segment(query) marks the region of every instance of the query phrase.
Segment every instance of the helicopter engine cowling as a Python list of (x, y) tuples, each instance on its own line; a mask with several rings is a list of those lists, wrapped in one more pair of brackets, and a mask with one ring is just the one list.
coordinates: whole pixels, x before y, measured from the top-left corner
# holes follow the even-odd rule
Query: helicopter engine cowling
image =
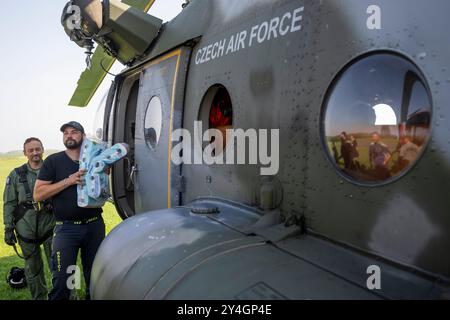
[(313, 298), (346, 299), (379, 299), (376, 295), (314, 266), (277, 247), (273, 241), (282, 241), (289, 238), (294, 240), (301, 230), (295, 226), (288, 228), (281, 224), (277, 213), (261, 215), (243, 206), (207, 200), (191, 204), (192, 207), (180, 207), (142, 213), (127, 219), (111, 231), (98, 250), (92, 270), (90, 292), (93, 299), (121, 300), (190, 299), (305, 299)]

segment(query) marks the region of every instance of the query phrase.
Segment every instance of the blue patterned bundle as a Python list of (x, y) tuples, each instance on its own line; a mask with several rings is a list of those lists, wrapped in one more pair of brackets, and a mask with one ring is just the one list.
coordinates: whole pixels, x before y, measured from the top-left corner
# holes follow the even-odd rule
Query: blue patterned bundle
[(108, 175), (104, 171), (106, 166), (108, 166), (123, 158), (128, 153), (128, 145), (124, 143), (118, 143), (107, 149), (107, 143), (97, 143), (89, 139), (85, 138), (81, 148), (79, 170), (83, 169), (86, 170), (85, 179), (85, 183), (83, 186), (79, 185), (77, 187), (77, 193), (78, 197), (77, 201), (79, 207), (94, 208), (103, 206), (110, 196), (109, 179)]

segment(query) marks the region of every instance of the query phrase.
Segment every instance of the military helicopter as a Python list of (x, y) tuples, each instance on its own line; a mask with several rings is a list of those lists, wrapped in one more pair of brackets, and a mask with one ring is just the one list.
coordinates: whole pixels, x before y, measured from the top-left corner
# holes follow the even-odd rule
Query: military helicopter
[[(114, 165), (112, 172), (112, 193), (116, 208), (124, 221), (109, 234), (98, 251), (92, 271), (91, 294), (94, 299), (450, 299), (450, 195), (450, 117), (446, 104), (450, 102), (449, 44), (444, 40), (450, 27), (448, 1), (398, 0), (394, 1), (328, 0), (187, 0), (181, 13), (168, 23), (146, 13), (155, 1), (73, 0), (65, 6), (61, 23), (72, 40), (87, 51), (89, 68), (82, 74), (69, 105), (86, 106), (116, 59), (127, 67), (115, 78), (104, 101), (104, 121), (97, 132), (104, 141), (129, 143), (131, 151), (125, 160)], [(279, 167), (275, 174), (261, 175), (262, 164), (181, 164), (170, 161), (173, 150), (180, 140), (172, 134), (179, 128), (194, 132), (196, 120), (206, 128), (279, 129)], [(227, 138), (223, 143), (227, 149), (237, 141)], [(204, 144), (198, 134), (193, 136), (194, 143)], [(259, 144), (248, 135), (248, 145)], [(92, 56), (93, 42), (99, 44)]]

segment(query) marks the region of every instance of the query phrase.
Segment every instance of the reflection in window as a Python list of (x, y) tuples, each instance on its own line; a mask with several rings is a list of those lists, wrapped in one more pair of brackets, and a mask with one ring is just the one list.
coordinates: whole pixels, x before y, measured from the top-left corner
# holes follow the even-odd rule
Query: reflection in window
[(162, 108), (161, 101), (158, 96), (154, 96), (150, 101), (148, 105), (145, 117), (144, 130), (144, 134), (145, 140), (147, 144), (151, 149), (155, 149), (158, 143), (160, 137), (162, 125)]
[(107, 99), (108, 93), (107, 91), (102, 98), (96, 112), (93, 124), (93, 130), (91, 135), (90, 131), (88, 134), (89, 138), (97, 142), (101, 142), (103, 140), (104, 136), (104, 117)]
[(430, 134), (431, 102), (424, 79), (419, 70), (409, 61), (395, 54), (376, 53), (357, 60), (343, 70), (337, 77), (328, 93), (324, 111), (323, 124), (323, 135), (329, 156), (342, 174), (353, 181), (370, 184), (383, 182), (404, 172), (416, 162), (423, 150)]
[(396, 125), (397, 123), (397, 119), (394, 111), (391, 106), (390, 106), (386, 104), (378, 104), (372, 107), (375, 113), (376, 120), (375, 121), (375, 125)]

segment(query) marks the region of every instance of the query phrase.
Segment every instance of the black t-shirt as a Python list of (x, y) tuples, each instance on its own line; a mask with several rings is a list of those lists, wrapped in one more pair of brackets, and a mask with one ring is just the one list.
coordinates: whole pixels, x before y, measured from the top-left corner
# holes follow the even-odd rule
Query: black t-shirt
[[(72, 185), (52, 197), (52, 201), (56, 220), (77, 220), (90, 218), (98, 215), (102, 213), (102, 208), (82, 208), (77, 205), (77, 185)], [(51, 181), (52, 183), (56, 183), (68, 177), (79, 170), (79, 165), (74, 161), (63, 151), (62, 152), (56, 153), (46, 158), (39, 172), (38, 179), (44, 181)]]

